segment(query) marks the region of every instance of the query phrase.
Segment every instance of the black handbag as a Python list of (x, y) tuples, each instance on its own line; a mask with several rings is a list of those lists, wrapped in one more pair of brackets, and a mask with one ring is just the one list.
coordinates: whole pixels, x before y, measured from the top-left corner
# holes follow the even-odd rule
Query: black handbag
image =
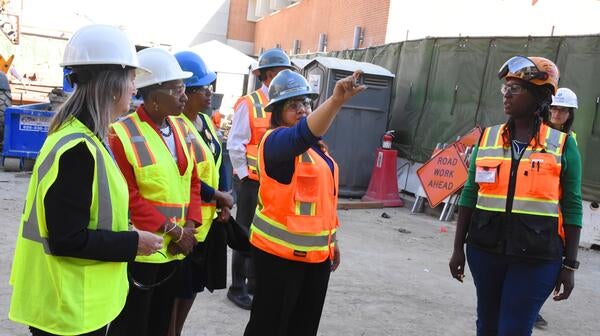
[(236, 222), (236, 220), (232, 217), (230, 217), (228, 222), (221, 224), (224, 225), (227, 236), (227, 245), (232, 249), (236, 250), (240, 252), (250, 252), (249, 233), (247, 229)]

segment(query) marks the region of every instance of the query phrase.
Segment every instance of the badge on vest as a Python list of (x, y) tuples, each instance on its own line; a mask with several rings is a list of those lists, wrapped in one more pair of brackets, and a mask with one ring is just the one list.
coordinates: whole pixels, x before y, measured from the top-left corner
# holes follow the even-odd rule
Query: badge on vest
[(307, 256), (307, 252), (305, 251), (294, 250), (293, 254), (295, 255), (293, 256), (300, 257), (305, 257)]
[(476, 167), (476, 169), (475, 182), (480, 183), (494, 183), (496, 182), (497, 172), (498, 168), (496, 167)]

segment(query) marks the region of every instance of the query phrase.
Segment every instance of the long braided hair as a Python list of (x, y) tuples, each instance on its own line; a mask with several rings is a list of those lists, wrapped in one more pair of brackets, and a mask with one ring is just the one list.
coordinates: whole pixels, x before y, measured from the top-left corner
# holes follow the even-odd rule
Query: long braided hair
[[(542, 116), (549, 114), (549, 107), (552, 101), (553, 86), (546, 84), (541, 86), (535, 85), (529, 82), (523, 81), (520, 84), (524, 86), (528, 92), (532, 94), (535, 100), (535, 111), (533, 117), (533, 126), (531, 130), (531, 136), (534, 140), (533, 148), (541, 147), (539, 130), (543, 121)], [(515, 133), (514, 130), (515, 124), (513, 118), (510, 116), (502, 132), (503, 146), (505, 150), (509, 149)]]

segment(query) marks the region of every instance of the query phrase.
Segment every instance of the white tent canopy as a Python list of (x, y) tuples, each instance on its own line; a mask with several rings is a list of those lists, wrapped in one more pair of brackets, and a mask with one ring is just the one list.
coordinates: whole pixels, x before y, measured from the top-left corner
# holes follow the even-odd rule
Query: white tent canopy
[(257, 62), (256, 60), (248, 56), (236, 49), (230, 46), (216, 40), (213, 40), (193, 46), (186, 49), (197, 53), (205, 62), (208, 68), (213, 71), (219, 73), (241, 74), (244, 75), (249, 73), (249, 67)]

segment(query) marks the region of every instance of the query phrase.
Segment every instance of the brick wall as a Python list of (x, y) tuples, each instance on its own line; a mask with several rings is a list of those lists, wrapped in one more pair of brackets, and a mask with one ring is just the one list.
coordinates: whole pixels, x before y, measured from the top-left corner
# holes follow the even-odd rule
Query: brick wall
[(254, 38), (255, 53), (258, 54), (261, 48), (268, 49), (279, 43), (281, 48), (289, 52), (293, 45), (293, 40), (300, 40), (300, 53), (313, 52), (317, 51), (318, 42), (320, 33), (327, 33), (327, 51), (348, 49), (352, 48), (355, 26), (362, 26), (364, 33), (364, 40), (360, 46), (360, 48), (384, 44), (387, 24), (390, 0), (303, 0), (298, 4), (264, 17), (256, 23)]
[(254, 42), (255, 28), (255, 23), (247, 20), (248, 4), (250, 0), (232, 0), (230, 3), (227, 37), (229, 39), (250, 42)]

